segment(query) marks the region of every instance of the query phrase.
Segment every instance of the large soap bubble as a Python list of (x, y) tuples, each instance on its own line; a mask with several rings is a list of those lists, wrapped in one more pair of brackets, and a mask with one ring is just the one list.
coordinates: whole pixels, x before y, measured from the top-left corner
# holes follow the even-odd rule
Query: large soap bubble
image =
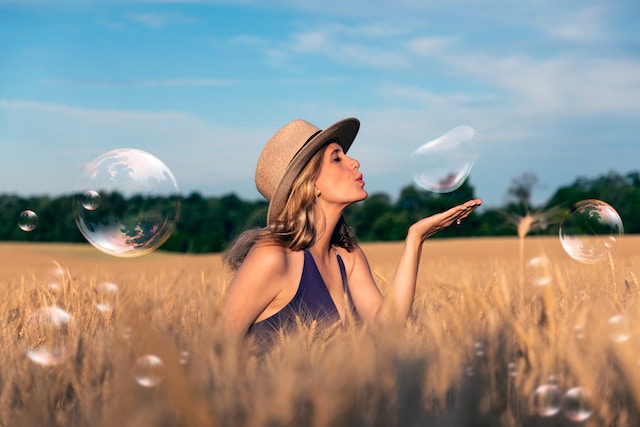
[(614, 249), (618, 238), (624, 233), (622, 219), (614, 208), (605, 202), (594, 199), (588, 199), (576, 203), (564, 217), (561, 223), (559, 232), (561, 244), (568, 255), (577, 261), (588, 264), (594, 264), (607, 260)]
[(116, 149), (101, 155), (88, 164), (78, 179), (74, 193), (73, 208), (76, 224), (88, 242), (101, 251), (119, 257), (133, 257), (147, 254), (161, 246), (169, 237), (175, 228), (180, 212), (180, 196), (176, 181), (172, 173), (164, 163), (150, 153), (136, 149)]
[(457, 127), (437, 138), (424, 144), (411, 154), (410, 161), (413, 178), (417, 185), (427, 190), (438, 193), (447, 193), (457, 190), (467, 179), (477, 156), (476, 141), (477, 130), (465, 125)]
[(73, 352), (76, 338), (73, 319), (67, 312), (56, 306), (48, 306), (39, 309), (32, 315), (27, 323), (25, 335), (26, 342), (25, 355), (32, 361), (37, 364), (44, 366), (50, 366), (57, 365), (65, 361)]

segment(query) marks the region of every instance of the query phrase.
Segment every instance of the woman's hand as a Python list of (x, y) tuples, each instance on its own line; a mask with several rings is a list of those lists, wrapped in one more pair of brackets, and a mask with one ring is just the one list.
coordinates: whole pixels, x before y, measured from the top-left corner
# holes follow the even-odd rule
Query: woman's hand
[(417, 237), (421, 241), (455, 223), (459, 224), (463, 219), (467, 217), (478, 207), (482, 204), (482, 199), (473, 199), (452, 208), (448, 210), (422, 219), (413, 224), (409, 229), (409, 234)]

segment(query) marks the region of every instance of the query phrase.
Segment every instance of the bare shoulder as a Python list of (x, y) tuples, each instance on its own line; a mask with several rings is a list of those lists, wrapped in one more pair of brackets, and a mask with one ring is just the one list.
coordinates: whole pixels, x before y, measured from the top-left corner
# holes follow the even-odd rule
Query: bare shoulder
[(265, 275), (278, 274), (285, 274), (288, 268), (289, 258), (289, 250), (274, 242), (267, 241), (257, 243), (252, 247), (246, 257), (242, 267), (249, 268), (254, 271), (258, 271)]
[(349, 251), (343, 248), (337, 248), (338, 252), (343, 260), (348, 277), (358, 267), (363, 265), (368, 267), (368, 263), (366, 255), (360, 246), (356, 244), (353, 250)]

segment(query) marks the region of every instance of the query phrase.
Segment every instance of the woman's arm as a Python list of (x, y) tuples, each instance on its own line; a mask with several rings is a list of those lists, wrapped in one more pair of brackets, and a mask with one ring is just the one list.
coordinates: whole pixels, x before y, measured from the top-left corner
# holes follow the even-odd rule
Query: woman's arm
[(355, 251), (353, 269), (349, 279), (352, 296), (358, 312), (363, 319), (369, 323), (386, 322), (393, 320), (404, 320), (410, 311), (414, 298), (422, 245), (426, 238), (468, 216), (483, 202), (479, 199), (474, 199), (445, 211), (420, 220), (409, 228), (401, 253), (399, 261), (391, 283), (389, 294), (383, 298), (375, 283), (365, 255), (360, 248)]

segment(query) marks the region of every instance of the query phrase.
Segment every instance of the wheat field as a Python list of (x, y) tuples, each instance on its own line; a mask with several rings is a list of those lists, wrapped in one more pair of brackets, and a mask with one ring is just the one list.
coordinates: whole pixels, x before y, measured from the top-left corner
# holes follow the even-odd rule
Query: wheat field
[[(227, 340), (219, 324), (219, 304), (230, 279), (219, 254), (185, 255), (156, 252), (140, 258), (122, 259), (106, 255), (87, 245), (0, 243), (1, 324), (0, 341), (0, 426), (441, 426), (640, 426), (640, 341), (635, 322), (639, 313), (640, 237), (627, 236), (619, 240), (614, 256), (600, 264), (581, 264), (567, 256), (556, 237), (511, 238), (429, 240), (425, 243), (414, 305), (408, 322), (372, 330), (352, 319), (330, 330), (317, 330), (312, 326), (284, 338), (270, 353), (261, 354)], [(401, 247), (400, 243), (362, 244), (381, 290), (385, 293)], [(36, 323), (45, 309), (47, 324)]]

